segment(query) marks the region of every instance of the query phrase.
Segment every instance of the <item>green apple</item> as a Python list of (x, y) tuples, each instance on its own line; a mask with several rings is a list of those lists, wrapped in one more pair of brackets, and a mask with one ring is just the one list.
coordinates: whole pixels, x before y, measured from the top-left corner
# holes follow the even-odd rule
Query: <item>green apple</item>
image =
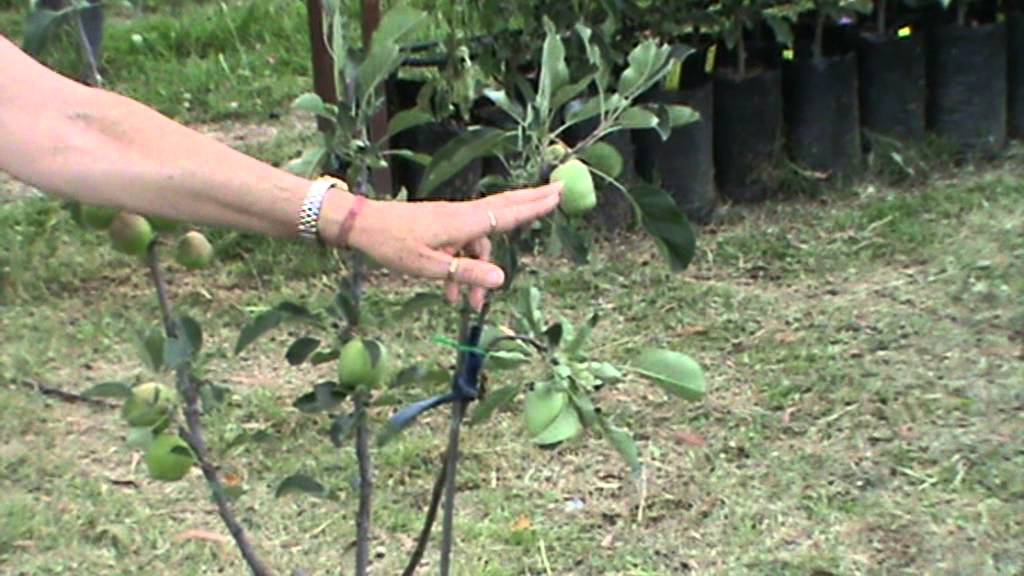
[(593, 181), (589, 168), (578, 159), (572, 158), (561, 165), (552, 172), (550, 182), (563, 182), (563, 192), (560, 206), (563, 211), (571, 216), (581, 215), (596, 207), (597, 200)]
[(139, 256), (144, 254), (155, 237), (154, 231), (147, 219), (137, 214), (126, 212), (121, 212), (113, 220), (108, 230), (113, 247), (120, 252), (130, 255)]
[(176, 261), (186, 268), (193, 270), (201, 269), (207, 266), (212, 260), (214, 251), (213, 248), (205, 236), (201, 233), (193, 230), (187, 233), (180, 238), (177, 244), (175, 254)]
[(373, 361), (370, 352), (361, 338), (352, 338), (342, 347), (338, 361), (338, 375), (339, 383), (344, 387), (357, 387), (372, 380), (374, 368)]
[(167, 481), (175, 481), (184, 477), (190, 470), (194, 462), (194, 456), (188, 444), (178, 436), (169, 434), (161, 434), (155, 438), (146, 453), (145, 460), (150, 476), (156, 480)]
[(90, 205), (82, 205), (81, 210), (81, 218), (86, 227), (97, 230), (104, 230), (108, 229), (119, 212), (119, 210), (111, 207)]
[(150, 427), (155, 425), (165, 418), (177, 402), (177, 395), (175, 391), (165, 385), (154, 382), (147, 382), (134, 387), (131, 394), (122, 406), (121, 415), (128, 424), (134, 427)]
[(545, 161), (551, 164), (557, 164), (563, 161), (569, 153), (570, 149), (562, 143), (558, 142), (557, 143), (550, 145), (545, 151), (544, 157)]

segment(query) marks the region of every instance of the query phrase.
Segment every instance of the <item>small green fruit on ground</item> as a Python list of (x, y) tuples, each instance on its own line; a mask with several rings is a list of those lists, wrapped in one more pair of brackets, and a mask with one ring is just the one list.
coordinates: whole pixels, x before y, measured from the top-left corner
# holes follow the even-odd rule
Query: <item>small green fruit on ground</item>
[(372, 356), (361, 338), (351, 338), (341, 349), (338, 362), (338, 374), (339, 384), (346, 387), (356, 387), (370, 382), (373, 377), (374, 368)]
[(194, 462), (192, 451), (186, 442), (178, 436), (169, 434), (161, 434), (155, 438), (146, 453), (145, 460), (150, 476), (156, 480), (167, 481), (175, 481), (181, 479), (187, 474)]
[(132, 388), (132, 393), (122, 406), (121, 414), (123, 418), (131, 427), (147, 427), (154, 426), (166, 417), (177, 401), (177, 395), (175, 391), (168, 387), (156, 382), (148, 382)]
[(551, 182), (563, 182), (563, 193), (560, 206), (562, 210), (571, 216), (581, 215), (596, 207), (597, 200), (593, 181), (588, 167), (578, 159), (572, 158), (555, 169), (551, 175)]
[(103, 206), (85, 205), (81, 205), (81, 219), (86, 227), (97, 230), (105, 230), (109, 228), (119, 212), (117, 209)]
[(176, 261), (186, 268), (193, 270), (204, 268), (212, 261), (214, 251), (212, 246), (203, 234), (197, 231), (190, 231), (181, 237), (178, 242), (176, 247), (175, 256)]
[(113, 220), (108, 230), (113, 246), (117, 251), (134, 256), (139, 256), (144, 254), (156, 235), (147, 219), (137, 214), (121, 212)]
[(558, 416), (568, 402), (568, 396), (566, 392), (554, 389), (545, 383), (537, 386), (526, 395), (524, 406), (524, 414), (527, 431), (531, 436), (535, 436), (547, 429)]

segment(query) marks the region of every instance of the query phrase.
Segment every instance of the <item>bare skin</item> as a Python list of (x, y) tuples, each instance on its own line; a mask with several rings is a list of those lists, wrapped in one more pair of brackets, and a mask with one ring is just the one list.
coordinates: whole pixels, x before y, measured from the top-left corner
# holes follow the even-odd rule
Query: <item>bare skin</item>
[[(0, 170), (45, 192), (89, 204), (115, 207), (141, 214), (284, 237), (296, 237), (296, 216), (312, 182), (255, 159), (171, 120), (143, 104), (111, 92), (79, 84), (46, 68), (0, 35)], [(428, 279), (446, 279), (454, 254), (461, 254), (453, 281), (444, 288), (449, 300), (457, 300), (461, 287), (469, 287), (472, 305), (480, 307), (486, 290), (502, 286), (505, 273), (490, 261), (489, 233), (509, 231), (546, 215), (558, 206), (561, 184), (507, 192), (471, 202), (427, 202), (413, 203), (367, 201), (350, 234), (349, 245), (394, 271)], [(338, 247), (338, 231), (355, 197), (346, 189), (334, 188), (324, 202), (319, 233), (328, 245)], [(497, 225), (492, 230), (491, 213)]]

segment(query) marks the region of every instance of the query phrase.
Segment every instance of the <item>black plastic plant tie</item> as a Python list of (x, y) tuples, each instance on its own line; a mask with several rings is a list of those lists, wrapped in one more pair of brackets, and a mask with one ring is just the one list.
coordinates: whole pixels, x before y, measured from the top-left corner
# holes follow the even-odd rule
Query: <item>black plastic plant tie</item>
[(462, 343), (459, 355), (458, 369), (452, 380), (451, 390), (449, 392), (416, 402), (400, 410), (389, 419), (388, 429), (393, 434), (402, 431), (410, 425), (424, 413), (435, 408), (457, 401), (467, 403), (471, 402), (479, 398), (480, 394), (479, 378), (483, 367), (485, 355), (477, 348), (483, 331), (483, 324), (476, 324), (470, 330), (466, 340)]

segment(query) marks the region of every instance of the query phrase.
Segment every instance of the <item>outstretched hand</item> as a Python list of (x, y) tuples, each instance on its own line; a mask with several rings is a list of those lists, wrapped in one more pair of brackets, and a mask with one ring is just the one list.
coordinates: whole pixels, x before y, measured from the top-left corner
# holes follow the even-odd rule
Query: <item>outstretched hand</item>
[(446, 281), (445, 292), (450, 302), (458, 301), (460, 286), (470, 287), (470, 304), (477, 308), (482, 307), (486, 290), (500, 288), (505, 282), (504, 270), (490, 262), (491, 243), (487, 235), (497, 232), (507, 232), (545, 216), (558, 206), (563, 185), (556, 184), (495, 194), (479, 200), (455, 202), (447, 201), (413, 202), (370, 201), (363, 210), (349, 236), (349, 245), (367, 254), (384, 266), (396, 271), (421, 277)]

